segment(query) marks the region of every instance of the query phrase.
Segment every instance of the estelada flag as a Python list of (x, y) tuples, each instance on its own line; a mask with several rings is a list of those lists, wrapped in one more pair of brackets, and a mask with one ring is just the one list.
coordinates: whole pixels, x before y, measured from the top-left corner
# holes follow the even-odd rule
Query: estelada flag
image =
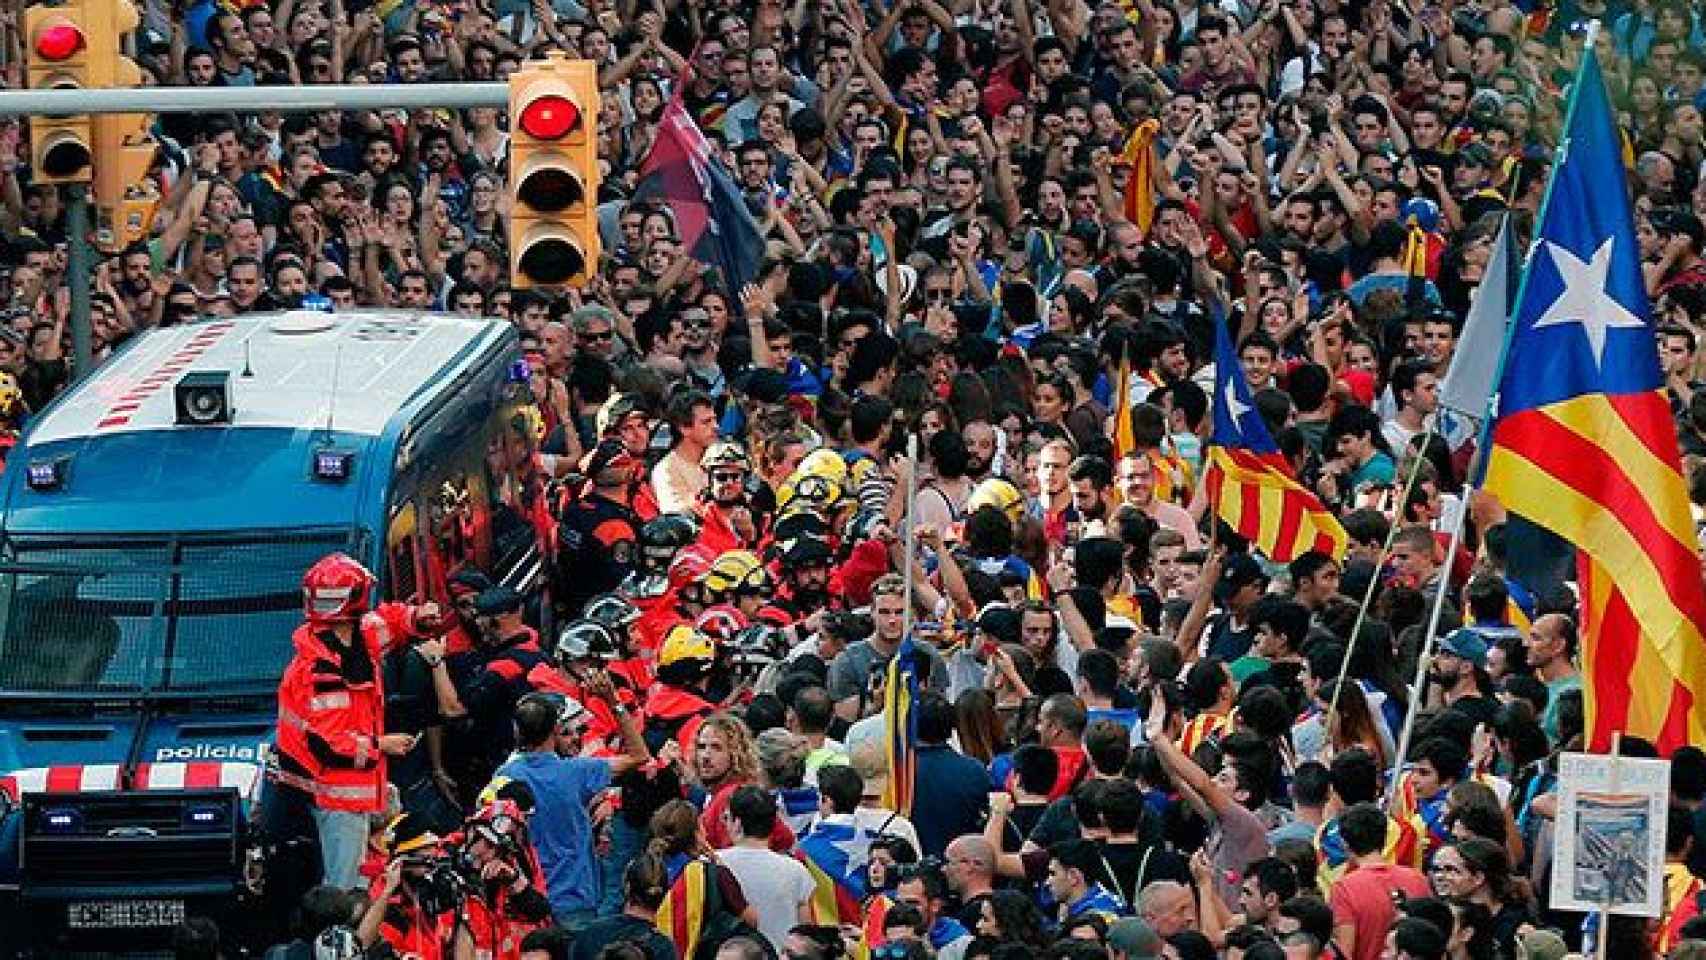
[(1349, 538), (1339, 522), (1314, 493), (1299, 483), (1254, 406), (1253, 400), (1217, 303), (1215, 312), (1216, 344), (1215, 392), (1213, 398), (1213, 429), (1204, 480), (1214, 510), (1234, 531), (1257, 547), (1274, 563), (1287, 563), (1311, 549), (1340, 560)]
[(1666, 753), (1706, 736), (1701, 694), (1706, 694), (1706, 601), (1676, 433), (1658, 360), (1655, 329), (1645, 290), (1617, 133), (1597, 59), (1589, 43), (1572, 89), (1565, 135), (1559, 146), (1532, 253), (1519, 291), (1499, 386), (1499, 407), (1492, 429), (1484, 486), (1511, 511), (1575, 546), (1581, 609), (1579, 632), (1589, 750), (1605, 751), (1615, 731), (1648, 739)]
[(660, 118), (653, 146), (642, 164), (634, 200), (663, 200), (673, 216), (684, 253), (696, 260), (719, 269), (727, 288), (737, 299), (741, 289), (756, 276), (766, 250), (764, 237), (746, 204), (744, 196), (677, 95), (669, 102)]

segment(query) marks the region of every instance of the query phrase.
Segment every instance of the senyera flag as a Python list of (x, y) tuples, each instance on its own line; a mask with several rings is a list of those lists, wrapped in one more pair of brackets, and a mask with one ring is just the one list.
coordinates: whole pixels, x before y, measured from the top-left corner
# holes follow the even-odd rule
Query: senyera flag
[(720, 161), (678, 96), (672, 99), (662, 114), (652, 148), (642, 164), (634, 199), (663, 201), (673, 215), (684, 254), (719, 269), (727, 289), (737, 296), (744, 285), (754, 279), (765, 254), (765, 240), (734, 180)]
[(1341, 559), (1349, 538), (1340, 523), (1313, 492), (1298, 482), (1289, 463), (1280, 452), (1255, 407), (1218, 304), (1215, 311), (1216, 353), (1213, 433), (1204, 478), (1206, 490), (1217, 516), (1274, 562), (1286, 563), (1311, 550)]
[(1512, 512), (1559, 535), (1575, 547), (1581, 606), (1580, 638), (1589, 750), (1606, 751), (1616, 731), (1648, 739), (1665, 752), (1706, 737), (1700, 696), (1706, 693), (1706, 602), (1676, 433), (1657, 356), (1655, 330), (1643, 282), (1617, 131), (1599, 66), (1590, 42), (1571, 92), (1565, 136), (1559, 146), (1528, 265), (1521, 282), (1499, 387), (1499, 409), (1493, 425), (1484, 485)]
[(902, 642), (887, 667), (883, 699), (884, 734), (889, 770), (889, 776), (883, 796), (884, 807), (905, 816), (910, 816), (913, 802), (916, 773), (916, 719), (914, 715), (919, 689), (917, 650), (909, 634)]

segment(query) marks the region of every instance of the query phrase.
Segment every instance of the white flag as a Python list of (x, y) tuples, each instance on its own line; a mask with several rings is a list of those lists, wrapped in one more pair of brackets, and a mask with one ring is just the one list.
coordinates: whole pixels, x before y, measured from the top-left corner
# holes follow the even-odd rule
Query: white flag
[(1510, 309), (1515, 297), (1513, 239), (1510, 235), (1510, 218), (1507, 213), (1502, 222), (1480, 285), (1475, 293), (1449, 367), (1439, 390), (1439, 406), (1479, 420), (1485, 416), (1505, 344)]

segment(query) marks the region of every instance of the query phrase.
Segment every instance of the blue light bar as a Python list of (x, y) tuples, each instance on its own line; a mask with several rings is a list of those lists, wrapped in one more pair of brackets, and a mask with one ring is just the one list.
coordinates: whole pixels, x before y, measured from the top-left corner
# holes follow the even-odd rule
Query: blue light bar
[(330, 449), (315, 450), (313, 455), (312, 472), (314, 479), (331, 482), (343, 482), (348, 480), (353, 472), (354, 453), (349, 451)]

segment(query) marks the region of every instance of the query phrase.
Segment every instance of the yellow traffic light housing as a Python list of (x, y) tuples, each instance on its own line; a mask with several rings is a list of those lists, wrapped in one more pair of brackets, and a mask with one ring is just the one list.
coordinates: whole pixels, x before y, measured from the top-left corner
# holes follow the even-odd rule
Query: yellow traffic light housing
[(511, 211), (510, 217), (511, 281), (513, 287), (582, 286), (596, 273), (600, 251), (597, 210), (599, 182), (597, 126), (600, 103), (596, 65), (588, 60), (572, 60), (555, 51), (542, 62), (529, 63), (509, 79)]
[[(33, 6), (26, 10), (27, 62), (28, 87), (39, 90), (89, 87), (89, 38), (86, 12), (79, 3), (59, 7)], [(93, 155), (90, 119), (87, 115), (51, 116), (30, 117), (32, 180), (37, 183), (87, 183), (90, 179)]]
[(117, 252), (129, 243), (146, 237), (152, 225), (159, 198), (157, 189), (148, 177), (159, 146), (147, 132), (150, 117), (145, 114), (113, 114), (96, 116), (93, 121), (96, 156), (94, 187), (96, 246), (109, 253)]

